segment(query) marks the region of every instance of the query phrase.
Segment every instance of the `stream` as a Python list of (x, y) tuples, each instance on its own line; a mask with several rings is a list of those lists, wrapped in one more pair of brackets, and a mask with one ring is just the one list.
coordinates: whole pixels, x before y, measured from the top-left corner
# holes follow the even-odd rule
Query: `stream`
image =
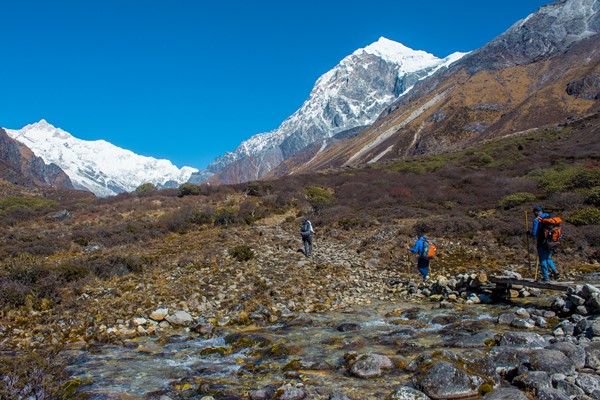
[[(123, 399), (160, 398), (161, 394), (174, 398), (201, 398), (205, 395), (212, 395), (218, 399), (249, 398), (250, 394), (260, 389), (274, 390), (288, 382), (301, 383), (310, 398), (328, 398), (332, 391), (339, 391), (354, 399), (383, 399), (399, 386), (410, 382), (411, 375), (396, 367), (379, 378), (363, 379), (351, 376), (344, 365), (344, 355), (351, 352), (387, 355), (397, 365), (408, 362), (418, 354), (443, 348), (458, 352), (465, 350), (454, 345), (452, 339), (460, 335), (467, 336), (480, 330), (490, 334), (504, 332), (511, 328), (495, 324), (497, 315), (515, 307), (506, 305), (464, 305), (442, 310), (436, 303), (425, 302), (421, 304), (407, 303), (398, 304), (374, 303), (338, 312), (311, 313), (312, 324), (295, 326), (276, 325), (239, 327), (219, 327), (214, 338), (204, 338), (195, 333), (184, 330), (173, 330), (164, 335), (145, 336), (125, 341), (123, 346), (103, 345), (87, 350), (73, 351), (69, 357), (69, 370), (74, 378), (79, 378), (88, 383), (80, 388), (81, 394), (91, 399)], [(232, 337), (250, 337), (257, 340), (251, 345), (240, 346)], [(292, 368), (301, 360), (308, 369)]]

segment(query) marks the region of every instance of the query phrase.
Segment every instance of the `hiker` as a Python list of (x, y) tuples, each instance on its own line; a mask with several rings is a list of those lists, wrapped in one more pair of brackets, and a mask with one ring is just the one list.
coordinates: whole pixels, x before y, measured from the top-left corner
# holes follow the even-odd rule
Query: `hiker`
[(308, 219), (305, 219), (302, 224), (301, 230), (301, 234), (303, 242), (304, 248), (304, 253), (307, 258), (312, 254), (312, 236), (316, 234), (313, 229), (312, 224)]
[(419, 233), (419, 237), (415, 244), (415, 246), (409, 249), (409, 251), (418, 255), (417, 270), (422, 274), (424, 282), (428, 281), (429, 277), (429, 268), (430, 260), (435, 254), (436, 247), (434, 242), (427, 238), (424, 233)]
[(533, 212), (535, 217), (533, 220), (532, 230), (527, 233), (536, 238), (537, 242), (537, 250), (544, 282), (549, 280), (549, 269), (554, 279), (560, 279), (560, 275), (556, 268), (552, 259), (551, 260), (552, 253), (546, 244), (546, 240), (543, 227), (540, 221), (543, 218), (548, 218), (549, 214), (543, 212), (542, 206), (538, 205), (534, 207)]

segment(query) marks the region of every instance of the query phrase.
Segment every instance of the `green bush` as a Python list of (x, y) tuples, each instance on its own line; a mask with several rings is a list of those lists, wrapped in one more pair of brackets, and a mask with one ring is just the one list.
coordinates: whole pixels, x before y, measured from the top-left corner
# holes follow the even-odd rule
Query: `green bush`
[(42, 210), (48, 208), (59, 205), (56, 201), (48, 199), (35, 197), (7, 197), (0, 200), (0, 213), (3, 213), (17, 209), (24, 209), (34, 211)]
[(227, 226), (233, 224), (237, 222), (237, 211), (233, 208), (228, 207), (224, 207), (216, 210), (214, 218), (214, 224), (218, 226)]
[(503, 197), (499, 202), (499, 206), (505, 209), (509, 209), (528, 202), (535, 200), (537, 198), (534, 194), (527, 192), (518, 192)]
[(254, 253), (252, 249), (247, 245), (243, 244), (244, 245), (238, 245), (234, 247), (229, 249), (228, 252), (230, 256), (241, 262), (250, 260), (254, 258)]
[(189, 195), (197, 195), (201, 194), (201, 189), (199, 185), (197, 185), (190, 183), (185, 183), (181, 185), (180, 185), (177, 191), (177, 196), (179, 197), (183, 197)]
[(134, 191), (138, 194), (152, 193), (158, 190), (156, 186), (152, 183), (148, 182), (140, 185)]
[(318, 215), (327, 207), (331, 206), (334, 202), (334, 195), (328, 190), (322, 187), (318, 186), (312, 186), (307, 188), (306, 188), (304, 192), (307, 199), (316, 214)]
[(591, 188), (587, 195), (586, 201), (585, 202), (590, 205), (598, 207), (600, 207), (600, 186), (596, 186), (592, 188)]
[(91, 272), (88, 266), (79, 264), (63, 264), (51, 268), (51, 271), (58, 275), (60, 279), (69, 282), (73, 282), (81, 279), (86, 277)]
[(573, 211), (567, 219), (568, 222), (573, 224), (577, 226), (586, 225), (600, 225), (600, 209), (593, 207), (578, 209)]
[(540, 187), (547, 192), (554, 192), (571, 191), (581, 189), (589, 189), (595, 187), (600, 186), (600, 167), (595, 167), (573, 166), (560, 164), (550, 169), (537, 170), (532, 174), (538, 181)]

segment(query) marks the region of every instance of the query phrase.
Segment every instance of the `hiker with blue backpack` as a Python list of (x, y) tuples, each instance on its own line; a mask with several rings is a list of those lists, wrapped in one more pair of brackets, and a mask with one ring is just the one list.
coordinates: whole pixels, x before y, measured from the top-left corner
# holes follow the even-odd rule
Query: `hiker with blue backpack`
[(305, 219), (302, 224), (301, 229), (301, 236), (303, 241), (304, 251), (305, 256), (308, 257), (312, 255), (312, 238), (315, 234), (313, 229), (312, 224), (309, 219)]
[(430, 260), (435, 256), (436, 248), (435, 242), (430, 239), (422, 233), (419, 233), (419, 237), (414, 246), (415, 247), (410, 248), (409, 251), (418, 255), (417, 269), (423, 277), (424, 282), (428, 281), (429, 277), (429, 268)]
[(542, 278), (545, 282), (549, 280), (549, 270), (555, 280), (560, 279), (560, 275), (552, 259), (552, 251), (556, 249), (560, 242), (562, 231), (560, 227), (561, 220), (560, 217), (551, 217), (548, 213), (544, 213), (542, 207), (538, 205), (533, 208), (535, 218), (533, 219), (532, 230), (527, 233), (531, 236), (536, 238), (539, 263), (542, 273)]

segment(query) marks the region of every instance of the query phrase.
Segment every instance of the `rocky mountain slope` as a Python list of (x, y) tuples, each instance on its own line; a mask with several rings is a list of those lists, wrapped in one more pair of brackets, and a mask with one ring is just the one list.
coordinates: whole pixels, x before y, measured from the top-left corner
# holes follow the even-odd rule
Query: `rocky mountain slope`
[(90, 191), (101, 197), (113, 195), (126, 191), (131, 191), (143, 183), (152, 183), (160, 187), (175, 187), (188, 180), (191, 175), (196, 169), (189, 167), (178, 168), (167, 160), (141, 156), (102, 140), (94, 141), (87, 141), (76, 138), (67, 132), (50, 124), (44, 120), (37, 123), (28, 125), (20, 130), (6, 130), (9, 136), (27, 146), (47, 163), (53, 163), (61, 167), (71, 179), (75, 188)]
[(11, 183), (31, 188), (44, 187), (56, 187), (73, 188), (71, 181), (62, 169), (55, 164), (46, 164), (42, 158), (35, 156), (31, 150), (26, 146), (13, 139), (2, 129), (0, 129), (0, 178), (1, 178)]
[(284, 160), (303, 150), (308, 145), (331, 137), (342, 132), (352, 131), (370, 125), (386, 107), (390, 105), (397, 97), (408, 90), (418, 81), (461, 58), (465, 54), (459, 53), (453, 54), (442, 60), (423, 51), (416, 51), (382, 37), (377, 42), (355, 52), (342, 60), (338, 65), (318, 79), (309, 97), (300, 109), (282, 123), (280, 127), (273, 131), (256, 135), (244, 142), (234, 151), (216, 159), (207, 169), (192, 176), (190, 182), (200, 182), (208, 179), (213, 183), (236, 183), (258, 179), (277, 166)]
[(329, 167), (354, 166), (418, 154), (437, 153), (467, 147), (482, 141), (546, 125), (556, 125), (597, 112), (600, 108), (600, 71), (599, 2), (590, 0), (567, 0), (551, 4), (515, 24), (506, 32), (485, 46), (467, 55), (446, 69), (418, 82), (413, 89), (386, 110), (378, 121), (355, 137), (335, 143), (331, 146), (313, 147), (310, 152), (288, 160), (273, 175), (313, 171)]

